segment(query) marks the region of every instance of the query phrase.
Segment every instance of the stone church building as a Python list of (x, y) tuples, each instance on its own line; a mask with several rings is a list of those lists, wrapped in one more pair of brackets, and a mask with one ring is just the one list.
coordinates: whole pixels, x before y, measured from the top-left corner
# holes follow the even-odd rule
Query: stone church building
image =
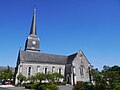
[(25, 45), (25, 49), (23, 50), (19, 50), (18, 58), (17, 61), (15, 69), (15, 84), (19, 83), (18, 82), (17, 77), (20, 73), (21, 74), (27, 77), (34, 75), (40, 72), (41, 73), (45, 73), (45, 74), (49, 72), (50, 73), (54, 73), (56, 72), (63, 75), (64, 77), (64, 81), (65, 79), (67, 83), (72, 85), (76, 84), (77, 81), (90, 82), (91, 78), (90, 72), (91, 66), (90, 62), (89, 62), (84, 54), (81, 50), (78, 52), (74, 54), (67, 56), (61, 55), (49, 54), (40, 52), (40, 40), (38, 36), (36, 34), (36, 9), (34, 9), (34, 12), (31, 27), (30, 33), (26, 41)]

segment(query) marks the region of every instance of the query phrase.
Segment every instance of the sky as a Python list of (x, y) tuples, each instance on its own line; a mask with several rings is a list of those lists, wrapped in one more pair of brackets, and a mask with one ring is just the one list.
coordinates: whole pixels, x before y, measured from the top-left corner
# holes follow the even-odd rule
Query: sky
[(120, 0), (0, 0), (0, 66), (4, 66), (9, 65), (15, 67), (18, 55), (18, 54), (20, 47), (23, 51), (24, 50), (25, 44), (25, 42), (29, 34), (32, 20), (33, 12), (34, 7), (36, 2), (37, 16), (37, 36), (39, 36), (40, 40), (40, 49), (42, 53), (58, 54), (67, 56), (74, 53), (79, 52), (77, 51), (82, 50), (91, 64), (95, 67), (93, 68), (98, 68), (101, 70), (104, 65), (112, 66), (115, 65), (120, 65)]

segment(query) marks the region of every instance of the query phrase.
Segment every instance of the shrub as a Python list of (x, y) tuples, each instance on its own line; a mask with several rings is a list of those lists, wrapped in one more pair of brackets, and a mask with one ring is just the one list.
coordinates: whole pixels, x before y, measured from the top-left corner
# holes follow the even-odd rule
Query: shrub
[(26, 90), (27, 89), (32, 89), (32, 84), (28, 83), (25, 85)]
[(53, 84), (51, 85), (49, 86), (51, 87), (47, 87), (51, 90), (59, 90), (59, 87), (57, 85)]
[(24, 84), (26, 89), (30, 89), (41, 90), (59, 90), (59, 87), (58, 86), (54, 84), (44, 83), (37, 82), (33, 84), (31, 83), (26, 83)]
[(57, 85), (53, 84), (52, 85), (50, 84), (43, 84), (39, 86), (37, 90), (59, 90), (59, 87)]
[[(95, 90), (94, 87), (94, 85), (92, 85), (85, 83), (81, 82), (77, 82), (77, 83), (73, 88), (73, 90)], [(101, 90), (103, 90), (102, 88)], [(97, 90), (98, 90), (98, 89), (97, 88)]]
[(120, 90), (120, 84), (115, 84), (114, 86), (115, 90)]
[(22, 86), (25, 87), (27, 83), (23, 83)]
[(37, 83), (32, 84), (32, 89), (38, 89), (38, 87), (42, 84), (39, 82), (35, 82)]
[(17, 80), (18, 79), (20, 83), (19, 83), (21, 87), (22, 82), (26, 80), (26, 77), (21, 74), (17, 76)]
[(78, 81), (77, 83), (73, 88), (73, 90), (84, 90), (84, 87), (83, 82)]
[(40, 85), (37, 90), (50, 90), (45, 86), (47, 85)]

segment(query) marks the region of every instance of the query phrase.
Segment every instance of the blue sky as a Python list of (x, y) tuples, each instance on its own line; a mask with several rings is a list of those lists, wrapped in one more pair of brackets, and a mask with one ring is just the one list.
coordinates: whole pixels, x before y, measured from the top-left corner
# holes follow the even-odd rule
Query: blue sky
[[(82, 49), (84, 53), (93, 66), (96, 68), (102, 69), (103, 65), (108, 65), (110, 66), (115, 65), (119, 65), (120, 63), (120, 1), (118, 0), (36, 0), (37, 4), (36, 3), (37, 13), (37, 34), (40, 38), (40, 44), (41, 52), (48, 53), (65, 55), (69, 55), (79, 51), (81, 49)], [(0, 42), (1, 40), (0, 47), (0, 66), (7, 66), (5, 65), (15, 66), (19, 49), (20, 47), (24, 49), (25, 42), (29, 34), (33, 12), (34, 4), (35, 0), (1, 0), (0, 3)]]

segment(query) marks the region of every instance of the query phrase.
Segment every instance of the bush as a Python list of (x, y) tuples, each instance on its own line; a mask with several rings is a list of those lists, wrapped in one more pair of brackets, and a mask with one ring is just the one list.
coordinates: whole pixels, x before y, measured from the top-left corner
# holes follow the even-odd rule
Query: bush
[(23, 83), (22, 86), (25, 87), (27, 83)]
[(26, 90), (27, 89), (32, 89), (32, 84), (28, 83), (25, 85)]
[(32, 89), (38, 89), (38, 87), (42, 84), (39, 82), (35, 82), (37, 83), (32, 84)]
[(48, 84), (47, 83), (46, 87), (51, 90), (59, 90), (59, 87), (57, 85), (53, 84), (52, 85)]
[[(95, 90), (94, 87), (94, 85), (92, 85), (85, 83), (81, 82), (77, 82), (77, 83), (73, 88), (73, 90)], [(101, 88), (101, 90), (102, 90), (102, 89)]]
[(115, 84), (114, 87), (115, 90), (120, 90), (120, 84)]
[(40, 85), (37, 90), (50, 90), (45, 86), (47, 85)]
[(53, 84), (51, 87), (51, 90), (59, 90), (59, 87), (57, 85)]
[(42, 90), (59, 90), (59, 87), (58, 86), (54, 84), (44, 83), (37, 82), (33, 84), (31, 83), (24, 83), (25, 88), (28, 89)]
[(39, 86), (37, 90), (59, 90), (59, 87), (57, 85), (53, 84), (52, 85), (50, 84), (43, 84)]
[(84, 90), (84, 87), (83, 82), (77, 82), (77, 83), (73, 88), (73, 90)]

